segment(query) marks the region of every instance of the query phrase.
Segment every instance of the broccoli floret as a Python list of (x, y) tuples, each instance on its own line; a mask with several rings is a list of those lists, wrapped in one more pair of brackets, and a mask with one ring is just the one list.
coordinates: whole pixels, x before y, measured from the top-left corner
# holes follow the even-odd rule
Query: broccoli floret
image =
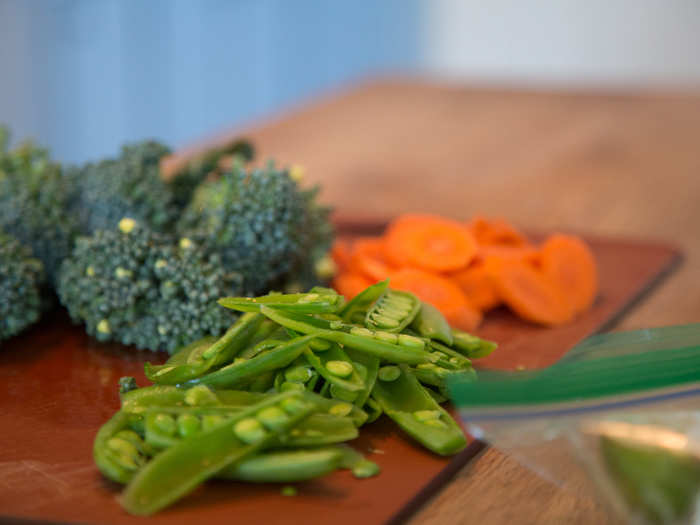
[(132, 217), (152, 229), (162, 232), (170, 231), (179, 212), (172, 189), (160, 176), (159, 160), (170, 152), (168, 147), (151, 140), (123, 146), (120, 155), (116, 158), (103, 160), (96, 163), (89, 163), (79, 168), (74, 167), (67, 170), (67, 176), (73, 189), (71, 196), (71, 208), (78, 216), (82, 234), (89, 235), (100, 229), (115, 229), (120, 219), (126, 216)]
[(203, 182), (197, 189), (193, 198), (178, 225), (179, 232), (206, 242), (211, 249), (220, 252), (225, 269), (242, 274), (245, 295), (256, 295), (273, 288), (282, 288), (293, 276), (301, 274), (328, 242), (328, 212), (315, 204), (315, 192), (303, 192), (288, 170), (277, 170), (272, 163), (261, 169), (245, 170), (240, 164), (234, 163), (233, 167), (217, 180)]
[(168, 237), (150, 230), (131, 219), (122, 219), (115, 230), (100, 230), (90, 237), (79, 237), (72, 253), (62, 266), (58, 283), (58, 296), (75, 322), (85, 322), (87, 332), (101, 341), (116, 341), (143, 349), (171, 351), (207, 335), (219, 335), (229, 327), (234, 319), (230, 312), (216, 304), (216, 300), (223, 296), (239, 294), (241, 278), (236, 274), (224, 271), (218, 254), (207, 254), (191, 240), (184, 238), (175, 244)]
[(61, 261), (67, 256), (72, 247), (73, 240), (78, 230), (78, 223), (68, 210), (69, 186), (62, 176), (60, 166), (50, 161), (47, 150), (38, 147), (28, 140), (13, 150), (8, 150), (9, 134), (7, 129), (0, 125), (0, 228), (30, 248), (35, 257), (42, 261), (49, 281), (55, 282)]
[(219, 148), (208, 150), (190, 159), (182, 166), (173, 166), (170, 170), (174, 172), (170, 176), (170, 186), (174, 194), (176, 205), (183, 209), (189, 203), (198, 185), (209, 176), (220, 174), (221, 164), (222, 159), (235, 158), (244, 163), (252, 160), (255, 155), (254, 145), (245, 139), (237, 139)]
[(40, 261), (32, 256), (30, 249), (22, 244), (15, 238), (0, 232), (0, 340), (7, 339), (37, 321), (40, 317), (42, 304), (40, 291), (43, 278), (43, 267)]

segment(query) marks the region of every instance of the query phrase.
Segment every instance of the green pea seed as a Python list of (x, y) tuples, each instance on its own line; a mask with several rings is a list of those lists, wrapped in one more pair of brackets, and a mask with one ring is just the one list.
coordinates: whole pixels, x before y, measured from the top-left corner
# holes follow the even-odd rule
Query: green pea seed
[(463, 361), (455, 357), (451, 357), (449, 360), (450, 363), (455, 364), (459, 364)]
[(226, 419), (223, 416), (214, 414), (208, 414), (203, 416), (202, 415), (201, 426), (204, 433), (219, 425)]
[(310, 348), (318, 352), (321, 352), (327, 350), (331, 347), (331, 343), (322, 339), (312, 339), (309, 344)]
[(133, 470), (137, 469), (141, 463), (138, 451), (135, 446), (123, 438), (112, 437), (107, 441), (107, 445), (111, 451), (115, 452), (121, 465), (126, 468)]
[(334, 330), (338, 330), (342, 328), (344, 325), (344, 323), (342, 321), (338, 320), (334, 320), (329, 323), (329, 327)]
[(144, 442), (138, 434), (132, 430), (120, 430), (114, 437), (122, 439), (128, 442), (135, 447), (140, 454), (144, 454), (146, 451), (146, 447)]
[(375, 463), (367, 459), (363, 459), (353, 466), (352, 471), (354, 477), (359, 478), (366, 478), (371, 477), (378, 474), (380, 470), (379, 466)]
[(447, 428), (448, 426), (446, 423), (438, 419), (432, 419), (430, 420), (424, 421), (423, 424), (434, 427), (439, 428)]
[(410, 309), (398, 308), (392, 305), (383, 305), (377, 309), (377, 313), (378, 312), (389, 317), (400, 319), (406, 317), (411, 311)]
[(381, 367), (378, 371), (378, 379), (386, 382), (390, 382), (395, 380), (399, 378), (401, 374), (401, 371), (399, 367), (391, 365)]
[(332, 374), (339, 377), (347, 377), (351, 375), (353, 371), (353, 365), (345, 361), (336, 360), (332, 360), (325, 363), (326, 369)]
[(440, 351), (435, 351), (431, 353), (433, 354), (432, 355), (436, 356), (442, 359), (447, 357), (448, 356), (444, 353)]
[(259, 411), (256, 415), (257, 419), (267, 428), (273, 431), (276, 431), (286, 425), (289, 420), (288, 415), (280, 408), (276, 406), (270, 406)]
[(419, 338), (405, 334), (399, 334), (398, 339), (398, 344), (405, 347), (410, 348), (423, 349), (425, 345), (424, 341)]
[(307, 403), (297, 397), (290, 397), (292, 398), (285, 399), (280, 402), (280, 407), (288, 414), (293, 415), (298, 413), (304, 410), (308, 407)]
[(169, 436), (175, 435), (177, 429), (175, 421), (173, 417), (168, 414), (158, 414), (154, 419), (154, 424), (157, 430), (163, 434)]
[(195, 434), (199, 432), (201, 428), (201, 424), (198, 418), (191, 414), (182, 414), (178, 416), (177, 422), (178, 432), (181, 437), (186, 438)]
[(440, 415), (440, 412), (436, 410), (418, 410), (413, 413), (414, 417), (421, 422), (426, 422), (426, 421), (439, 419)]
[(351, 413), (353, 407), (351, 404), (342, 402), (343, 403), (337, 403), (330, 407), (328, 411), (330, 414), (338, 416), (345, 416)]
[(280, 392), (295, 391), (305, 391), (304, 383), (285, 381), (280, 384), (279, 390)]
[(298, 492), (296, 488), (292, 486), (283, 486), (280, 492), (284, 496), (291, 497), (296, 496)]
[(388, 316), (376, 313), (372, 315), (371, 314), (370, 318), (377, 327), (382, 328), (394, 328), (400, 325), (399, 320)]
[(357, 336), (366, 337), (373, 337), (374, 333), (370, 330), (366, 328), (358, 327), (353, 327), (350, 329), (350, 333)]
[(374, 336), (375, 339), (386, 342), (392, 344), (398, 344), (398, 335), (393, 333), (381, 331), (377, 331)]
[(210, 406), (219, 404), (219, 400), (214, 392), (204, 385), (198, 385), (191, 388), (185, 393), (185, 397), (184, 399), (186, 404), (192, 406)]
[(245, 418), (235, 423), (233, 430), (236, 436), (242, 441), (247, 444), (251, 444), (255, 442), (259, 441), (265, 437), (267, 433), (262, 424), (255, 418)]
[(332, 397), (343, 401), (352, 402), (358, 397), (359, 393), (357, 392), (349, 391), (340, 387), (335, 384), (331, 384), (329, 390)]
[(310, 293), (305, 295), (298, 299), (297, 303), (302, 304), (310, 303), (318, 300), (320, 297), (318, 294), (314, 293)]
[(301, 365), (289, 369), (285, 371), (284, 375), (286, 380), (291, 382), (304, 383), (308, 382), (311, 378), (313, 374), (312, 370), (306, 366)]
[(434, 363), (421, 363), (417, 365), (416, 366), (417, 369), (428, 370), (434, 370), (438, 368)]

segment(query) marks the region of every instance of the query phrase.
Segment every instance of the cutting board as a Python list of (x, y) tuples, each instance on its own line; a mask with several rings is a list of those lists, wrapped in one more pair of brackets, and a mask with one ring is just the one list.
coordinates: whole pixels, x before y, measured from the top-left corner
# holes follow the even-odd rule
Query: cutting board
[[(126, 515), (117, 502), (120, 487), (103, 479), (92, 462), (92, 441), (97, 430), (119, 407), (116, 383), (120, 376), (133, 375), (144, 385), (143, 362), (164, 362), (165, 354), (137, 351), (118, 345), (100, 344), (87, 337), (80, 327), (72, 326), (64, 312), (59, 311), (0, 348), (0, 522), (18, 521), (118, 524), (139, 523), (228, 523), (369, 525), (403, 520), (485, 446), (473, 440), (463, 452), (450, 458), (438, 457), (413, 444), (385, 417), (361, 430), (361, 437), (350, 443), (380, 465), (382, 473), (373, 479), (356, 480), (346, 471), (337, 472), (319, 480), (298, 484), (297, 496), (282, 496), (279, 485), (257, 485), (229, 482), (210, 482), (177, 504), (146, 520)], [(662, 244), (626, 240), (588, 238), (600, 266), (601, 292), (593, 308), (568, 326), (550, 329), (525, 323), (504, 310), (488, 314), (478, 334), (501, 343), (498, 350), (479, 365), (498, 368), (539, 367), (553, 363), (581, 339), (612, 324), (680, 262), (678, 250)], [(354, 235), (376, 232), (381, 224), (340, 224), (341, 234)]]

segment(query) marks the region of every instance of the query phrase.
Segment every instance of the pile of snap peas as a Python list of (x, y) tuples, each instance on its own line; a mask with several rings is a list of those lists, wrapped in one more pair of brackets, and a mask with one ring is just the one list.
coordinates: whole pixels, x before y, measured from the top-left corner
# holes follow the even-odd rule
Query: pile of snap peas
[(131, 377), (120, 380), (121, 409), (97, 432), (93, 451), (97, 466), (108, 479), (128, 485), (119, 500), (129, 513), (150, 515), (180, 498), (211, 477), (258, 482), (292, 483), (321, 476), (340, 468), (350, 469), (357, 478), (378, 474), (379, 467), (343, 443), (357, 437), (359, 427), (385, 414), (396, 422), (403, 431), (432, 452), (442, 455), (455, 454), (467, 444), (464, 434), (449, 414), (439, 404), (447, 400), (446, 383), (451, 373), (476, 376), (470, 361), (494, 351), (495, 343), (452, 329), (438, 310), (409, 293), (390, 289), (387, 280), (371, 286), (348, 302), (331, 288), (315, 287), (307, 293), (287, 294), (274, 293), (256, 298), (234, 297), (219, 299), (220, 305), (243, 313), (222, 338), (206, 337), (178, 350), (164, 365), (145, 364), (145, 374), (155, 384), (139, 389)]

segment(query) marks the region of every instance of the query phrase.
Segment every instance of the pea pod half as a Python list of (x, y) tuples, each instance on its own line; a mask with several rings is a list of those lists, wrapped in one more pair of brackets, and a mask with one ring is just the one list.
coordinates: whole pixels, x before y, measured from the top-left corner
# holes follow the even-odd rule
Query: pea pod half
[(413, 294), (409, 292), (387, 289), (372, 305), (368, 310), (365, 317), (365, 324), (368, 329), (381, 330), (392, 333), (399, 333), (412, 322), (421, 309), (421, 301)]

